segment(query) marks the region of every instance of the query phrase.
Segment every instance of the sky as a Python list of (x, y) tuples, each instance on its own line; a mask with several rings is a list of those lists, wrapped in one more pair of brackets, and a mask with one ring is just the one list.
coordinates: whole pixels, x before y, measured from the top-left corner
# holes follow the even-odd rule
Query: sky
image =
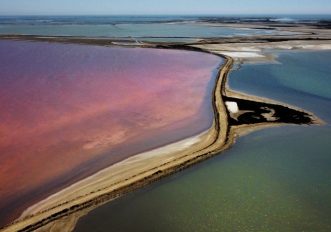
[(215, 14), (219, 15), (234, 14), (325, 14), (331, 14), (331, 0), (161, 0), (71, 0), (0, 0), (0, 15), (119, 15), (123, 14), (132, 15), (149, 14), (147, 15), (160, 14)]

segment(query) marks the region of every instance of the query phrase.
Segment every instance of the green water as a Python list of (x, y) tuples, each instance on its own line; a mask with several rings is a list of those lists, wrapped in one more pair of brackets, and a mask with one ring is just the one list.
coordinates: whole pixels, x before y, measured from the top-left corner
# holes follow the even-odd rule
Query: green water
[[(239, 139), (233, 147), (220, 155), (127, 196), (96, 209), (80, 220), (75, 231), (331, 231), (331, 143), (331, 125), (324, 126), (287, 126), (259, 131)], [(330, 52), (284, 53), (278, 58), (282, 65), (246, 65), (240, 70), (232, 73), (230, 79), (231, 87), (262, 96), (273, 97), (315, 112), (327, 121), (331, 121), (331, 103), (328, 94), (331, 84), (331, 72), (328, 67)], [(319, 82), (322, 77), (324, 81), (323, 85), (319, 84), (317, 88), (310, 83)], [(239, 81), (245, 78), (246, 85)], [(307, 58), (311, 66), (305, 65)], [(275, 72), (276, 67), (282, 70)]]

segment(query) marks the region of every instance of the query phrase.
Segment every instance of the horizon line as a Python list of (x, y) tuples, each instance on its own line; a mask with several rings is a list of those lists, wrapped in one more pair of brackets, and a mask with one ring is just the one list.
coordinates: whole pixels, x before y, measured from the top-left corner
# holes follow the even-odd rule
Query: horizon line
[(54, 14), (42, 14), (44, 13), (38, 14), (19, 14), (21, 13), (13, 14), (4, 14), (0, 13), (0, 17), (3, 16), (276, 16), (281, 15), (302, 16), (306, 15), (308, 16), (313, 15), (318, 16), (316, 15), (325, 16), (330, 16), (331, 18), (331, 13), (186, 13), (166, 14), (168, 13), (162, 14), (157, 14), (145, 13), (147, 14), (139, 13), (135, 13), (131, 14), (127, 13), (113, 14), (97, 14), (87, 13), (81, 14), (77, 13), (67, 14), (58, 13)]

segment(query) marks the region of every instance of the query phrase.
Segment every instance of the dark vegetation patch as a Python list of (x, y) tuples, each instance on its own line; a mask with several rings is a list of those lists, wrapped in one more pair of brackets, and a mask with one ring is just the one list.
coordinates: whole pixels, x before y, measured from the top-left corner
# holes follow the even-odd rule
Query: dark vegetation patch
[(259, 102), (248, 100), (241, 99), (228, 97), (223, 97), (224, 101), (236, 102), (238, 106), (240, 111), (237, 117), (231, 116), (229, 121), (230, 125), (234, 125), (251, 124), (267, 122), (281, 123), (296, 124), (314, 124), (312, 116), (305, 112), (300, 111), (286, 107), (281, 105), (266, 103)]

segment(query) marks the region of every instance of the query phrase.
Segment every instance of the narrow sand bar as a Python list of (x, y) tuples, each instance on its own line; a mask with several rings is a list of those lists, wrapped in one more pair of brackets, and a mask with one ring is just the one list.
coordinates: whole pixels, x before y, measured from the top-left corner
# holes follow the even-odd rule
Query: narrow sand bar
[[(226, 63), (224, 64), (212, 86), (213, 91), (210, 97), (214, 114), (209, 127), (194, 134), (152, 148), (135, 156), (131, 156), (103, 169), (84, 179), (84, 178), (50, 196), (28, 208), (15, 223), (3, 230), (6, 231), (25, 229), (31, 231), (69, 214), (77, 212), (77, 214), (84, 214), (84, 209), (90, 209), (102, 203), (116, 198), (128, 192), (141, 187), (173, 172), (181, 169), (213, 155), (214, 154), (229, 147), (233, 142), (236, 136), (252, 130), (266, 127), (280, 125), (280, 123), (263, 123), (255, 125), (228, 126), (228, 115), (222, 97), (229, 95), (229, 91), (226, 91), (225, 84), (226, 77), (232, 66), (233, 62), (233, 58), (227, 57)], [(213, 53), (223, 55), (230, 55), (239, 61), (244, 60), (269, 60), (269, 57), (261, 57), (263, 48), (273, 48), (275, 43), (266, 43), (267, 47), (261, 46), (257, 43), (254, 43), (246, 49), (242, 43), (228, 45), (220, 43), (216, 45), (191, 45), (196, 48)], [(68, 217), (69, 223), (75, 223), (75, 216)], [(322, 122), (312, 116), (312, 120), (316, 123)], [(282, 45), (293, 44), (290, 40), (288, 43), (282, 43)], [(91, 43), (94, 41), (83, 41), (83, 43)], [(311, 41), (303, 43), (310, 46)], [(198, 53), (201, 60), (202, 53)], [(304, 42), (300, 40), (300, 45)], [(241, 96), (240, 97), (247, 98), (247, 96)], [(291, 46), (289, 49), (296, 48)]]

